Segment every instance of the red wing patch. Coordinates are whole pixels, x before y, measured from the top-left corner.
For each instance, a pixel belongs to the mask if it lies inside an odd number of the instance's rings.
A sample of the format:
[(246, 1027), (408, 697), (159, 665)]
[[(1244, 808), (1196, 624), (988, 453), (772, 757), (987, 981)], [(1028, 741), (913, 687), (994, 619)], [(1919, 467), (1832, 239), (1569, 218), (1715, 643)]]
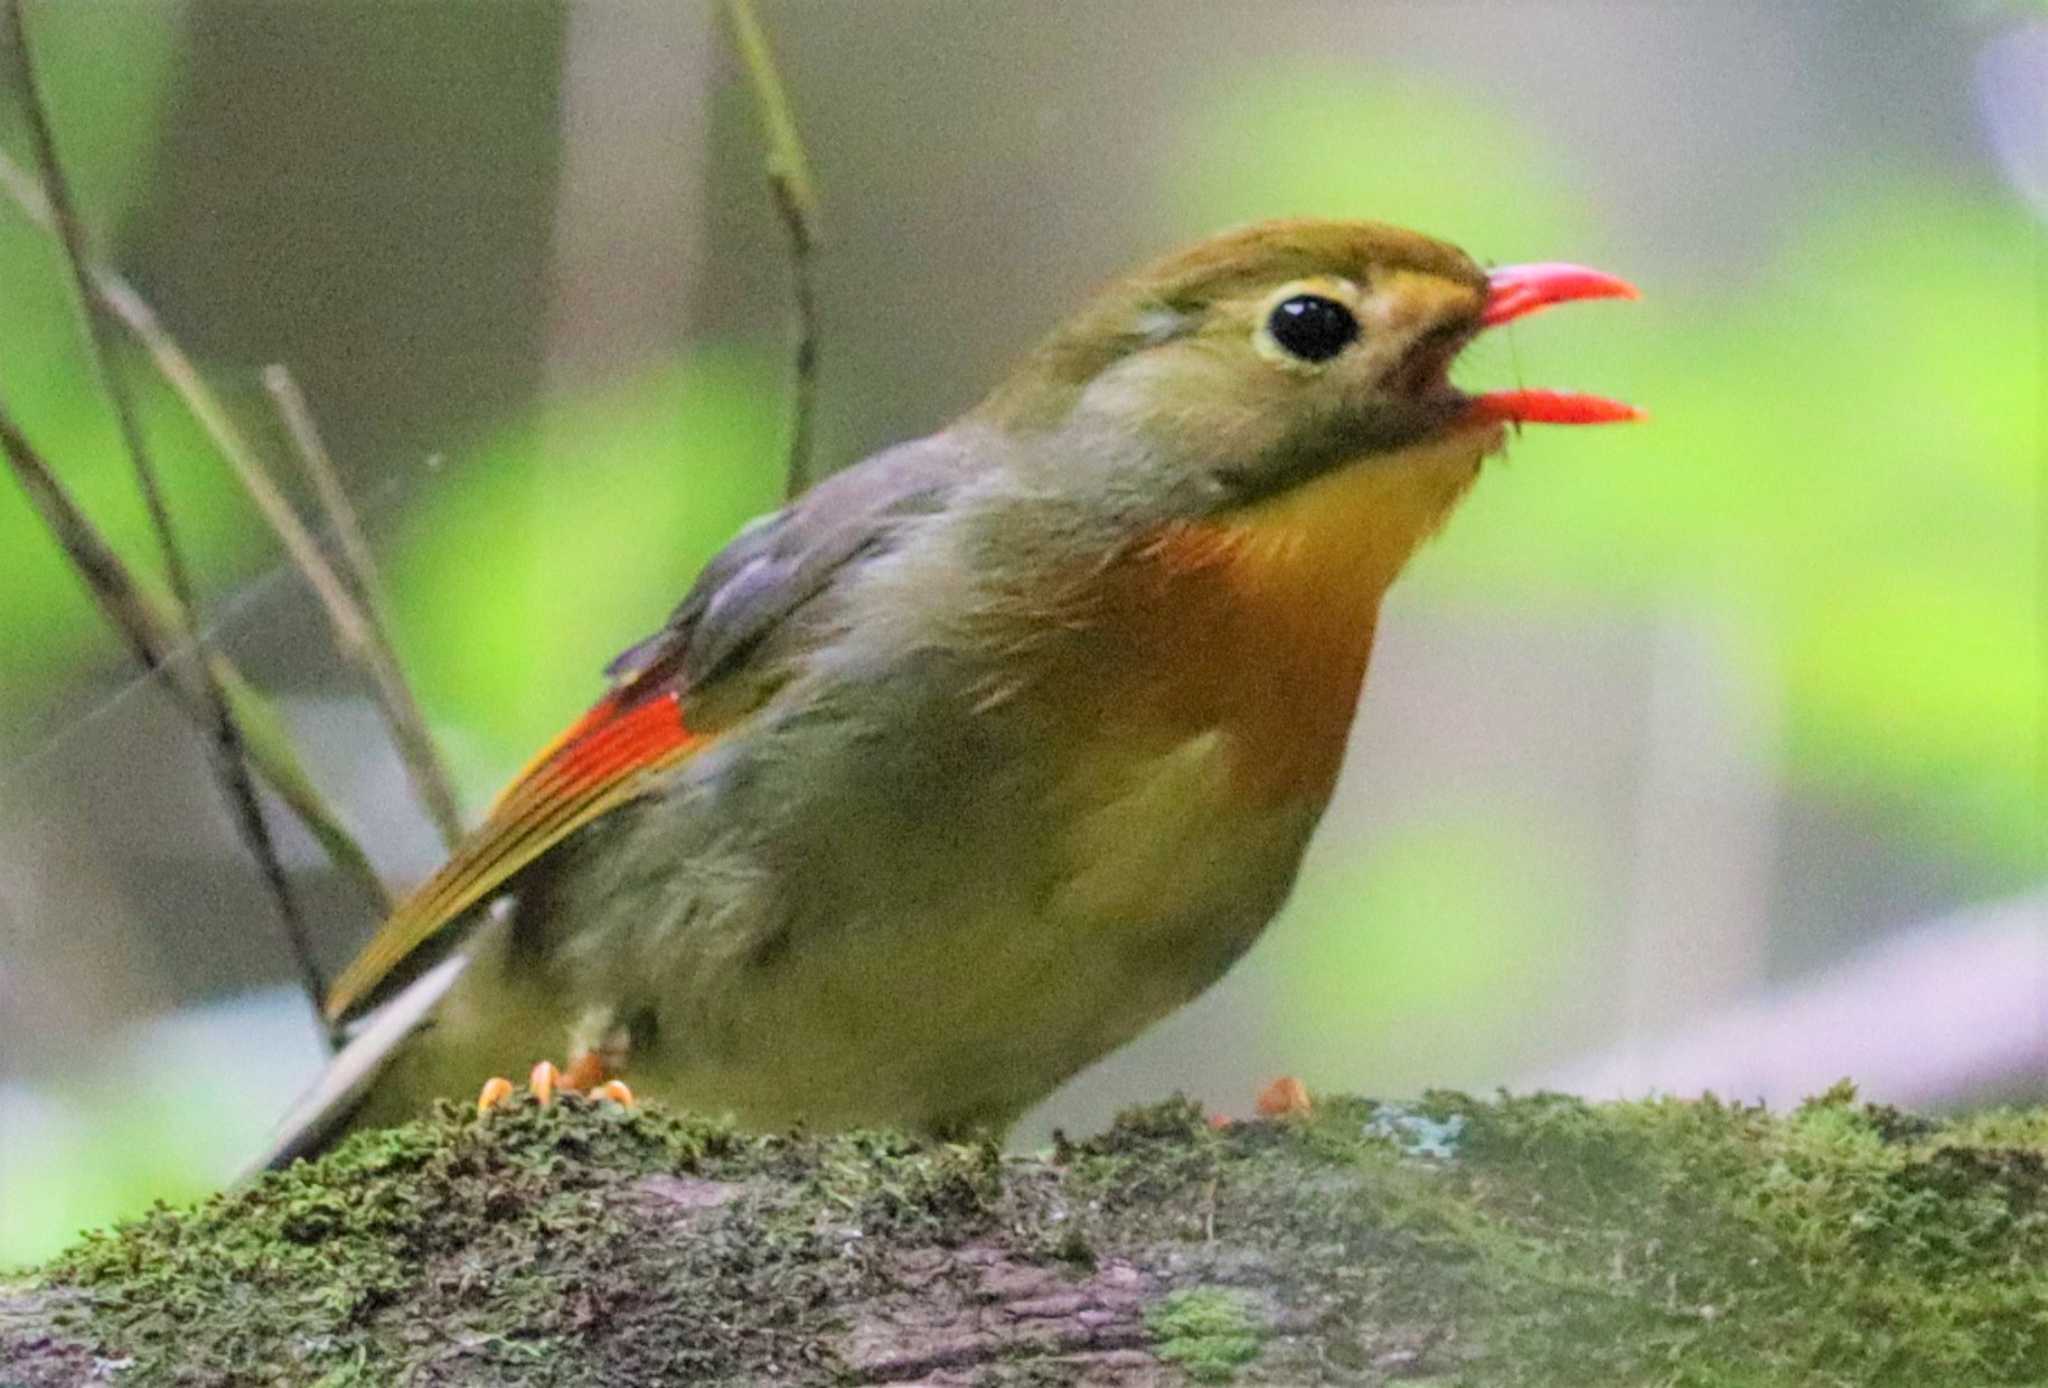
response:
[(601, 702), (528, 764), (494, 802), (485, 821), (442, 868), (404, 900), (332, 987), (325, 1005), (330, 1019), (343, 1016), (369, 997), (398, 965), (435, 934), (574, 831), (642, 792), (648, 777), (685, 759), (706, 740), (685, 726), (680, 695), (665, 690), (650, 698), (623, 699), (618, 694)]

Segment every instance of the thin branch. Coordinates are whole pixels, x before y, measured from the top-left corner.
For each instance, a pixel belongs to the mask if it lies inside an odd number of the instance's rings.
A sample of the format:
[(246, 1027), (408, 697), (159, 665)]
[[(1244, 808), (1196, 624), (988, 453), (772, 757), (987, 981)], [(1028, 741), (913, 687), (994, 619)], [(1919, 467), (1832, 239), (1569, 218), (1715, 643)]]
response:
[[(149, 305), (120, 276), (101, 274), (98, 288), (106, 304), (150, 354), (160, 374), (185, 401), (285, 547), (286, 553), (321, 603), (341, 649), (365, 662), (372, 671), (372, 688), (388, 721), (420, 725), (418, 736), (426, 737), (417, 707), (401, 671), (374, 634), (373, 622), (320, 548), (317, 541), (270, 478), (257, 453), (233, 422), (182, 347), (164, 330)], [(440, 782), (440, 799), (427, 798), (424, 802), (445, 843), (452, 847), (462, 834), (459, 812), (445, 778)]]
[[(344, 652), (367, 652), (376, 669), (371, 682), (386, 718), (396, 726), (408, 717), (398, 709), (410, 709), (413, 722), (419, 722), (417, 707), (394, 660), (380, 660), (373, 621), (307, 527), (269, 477), (256, 452), (184, 350), (126, 278), (104, 265), (88, 263), (85, 270), (93, 295), (150, 356), (158, 372), (200, 424), (283, 545), (288, 556), (318, 598)], [(0, 187), (33, 223), (49, 233), (58, 230), (52, 208), (32, 179), (0, 153)], [(462, 831), (451, 791), (444, 806), (425, 796), (422, 800), (446, 842), (452, 844)], [(401, 757), (408, 756), (400, 739)]]
[(205, 713), (211, 725), (214, 770), (242, 834), (267, 883), (314, 1013), (318, 1016), (325, 986), (305, 926), (257, 797), (232, 709), (207, 660), (193, 596), (193, 589), (130, 391), (116, 364), (109, 329), (92, 282), (84, 230), (66, 184), (35, 67), (25, 14), (26, 0), (11, 0), (5, 11), (23, 109), (49, 207), (85, 324), (93, 371), (110, 402), (157, 540), (172, 596), (181, 612), (185, 634), (202, 657), (198, 663)]
[[(109, 625), (121, 636), (145, 671), (164, 676), (165, 686), (183, 713), (204, 728), (204, 697), (184, 663), (194, 652), (180, 634), (186, 625), (181, 608), (123, 562), (0, 404), (0, 447), (28, 499), (85, 584)], [(394, 904), (355, 836), (315, 788), (273, 706), (216, 647), (203, 654), (236, 717), (252, 766), (344, 874), (351, 878), (381, 915)]]
[(820, 335), (811, 264), (813, 245), (810, 230), (788, 182), (771, 175), (771, 188), (790, 239), (790, 258), (795, 319), (785, 500), (794, 500), (812, 481), (812, 422), (814, 414)]
[(462, 836), (462, 821), (452, 783), (400, 666), (385, 617), (376, 567), (354, 509), (344, 491), (302, 392), (284, 365), (267, 367), (263, 378), (313, 486), (339, 553), (337, 567), (363, 617), (360, 646), (347, 642), (353, 628), (338, 627), (346, 650), (370, 679), (393, 742), (417, 796), (434, 821), (446, 845), (451, 849)]
[(819, 200), (788, 96), (751, 0), (727, 0), (726, 10), (741, 59), (748, 72), (766, 137), (765, 172), (789, 241), (795, 318), (792, 391), (785, 496), (793, 500), (811, 481), (812, 429), (820, 340), (817, 306), (812, 274), (812, 258), (818, 243)]
[(343, 486), (303, 393), (288, 367), (280, 363), (265, 368), (262, 379), (294, 444), (301, 465), (319, 499), (328, 533), (340, 552), (338, 570), (364, 609), (374, 631), (382, 638), (387, 630), (383, 609), (381, 579), (357, 513)]

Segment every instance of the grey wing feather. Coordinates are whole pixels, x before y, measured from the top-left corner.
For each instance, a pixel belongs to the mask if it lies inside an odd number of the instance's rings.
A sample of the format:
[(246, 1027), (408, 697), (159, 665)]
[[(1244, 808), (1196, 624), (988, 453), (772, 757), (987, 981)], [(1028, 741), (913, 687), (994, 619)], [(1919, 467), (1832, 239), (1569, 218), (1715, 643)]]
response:
[(852, 563), (888, 547), (895, 525), (907, 518), (937, 511), (970, 465), (969, 454), (943, 433), (891, 448), (825, 480), (789, 507), (750, 523), (708, 564), (660, 632), (629, 649), (608, 670), (624, 689), (645, 682), (678, 680), (685, 689), (702, 689), (733, 669), (794, 611), (815, 597)]

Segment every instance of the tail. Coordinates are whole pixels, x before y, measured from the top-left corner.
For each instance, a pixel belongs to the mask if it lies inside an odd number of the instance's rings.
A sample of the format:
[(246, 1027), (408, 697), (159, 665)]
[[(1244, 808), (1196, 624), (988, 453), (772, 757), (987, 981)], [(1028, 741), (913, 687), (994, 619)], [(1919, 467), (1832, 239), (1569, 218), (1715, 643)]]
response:
[(370, 1017), (331, 1062), (314, 1086), (300, 1099), (280, 1123), (267, 1151), (237, 1178), (245, 1182), (264, 1171), (282, 1169), (298, 1159), (317, 1155), (345, 1132), (350, 1120), (393, 1058), (426, 1022), (430, 1013), (455, 984), (469, 964), (469, 953), (457, 950), (420, 975)]

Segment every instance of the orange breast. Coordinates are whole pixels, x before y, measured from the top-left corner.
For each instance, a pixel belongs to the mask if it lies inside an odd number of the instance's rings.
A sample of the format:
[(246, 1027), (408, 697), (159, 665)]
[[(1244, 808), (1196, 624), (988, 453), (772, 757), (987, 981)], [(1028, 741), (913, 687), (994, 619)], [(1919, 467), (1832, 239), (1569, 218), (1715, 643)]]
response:
[(1416, 546), (1439, 526), (1474, 478), (1486, 439), (1465, 439), (1459, 447), (1361, 463), (1242, 511), (1166, 527), (1103, 575), (1098, 595), (1091, 701), (1107, 735), (1164, 747), (1214, 729), (1223, 733), (1231, 748), (1231, 783), (1247, 801), (1259, 804), (1326, 798), (1337, 775), (1367, 667), (1381, 597)]
[(1210, 730), (1222, 731), (1230, 747), (1232, 785), (1257, 804), (1327, 795), (1338, 768), (1369, 657), (1379, 593), (1330, 590), (1271, 548), (1230, 529), (1205, 523), (1167, 529), (1106, 582), (1099, 635), (1103, 643), (1099, 715), (1104, 733), (1135, 750), (1170, 746)]

